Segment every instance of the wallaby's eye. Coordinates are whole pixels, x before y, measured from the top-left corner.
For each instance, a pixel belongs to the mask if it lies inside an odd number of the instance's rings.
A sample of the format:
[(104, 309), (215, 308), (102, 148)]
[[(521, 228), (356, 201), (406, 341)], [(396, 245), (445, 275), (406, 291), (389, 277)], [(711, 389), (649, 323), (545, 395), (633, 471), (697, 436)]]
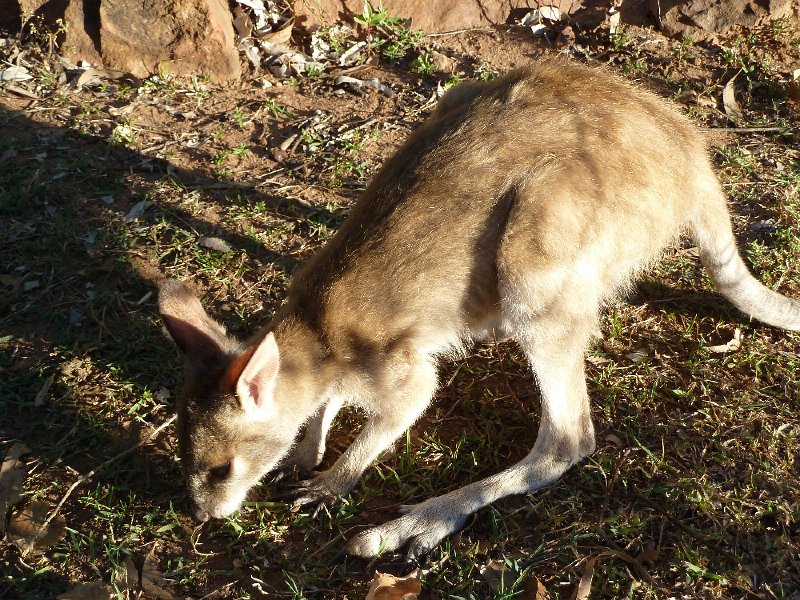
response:
[(219, 481), (226, 479), (230, 475), (231, 469), (231, 461), (226, 463), (210, 469), (208, 472), (210, 479), (214, 480)]

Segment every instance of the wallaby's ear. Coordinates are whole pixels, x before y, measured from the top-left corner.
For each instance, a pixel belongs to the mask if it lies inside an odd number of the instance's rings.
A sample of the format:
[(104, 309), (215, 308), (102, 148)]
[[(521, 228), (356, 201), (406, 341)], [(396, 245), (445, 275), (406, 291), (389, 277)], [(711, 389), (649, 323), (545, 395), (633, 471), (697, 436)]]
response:
[(274, 409), (273, 394), (280, 364), (278, 347), (273, 333), (269, 333), (257, 346), (238, 378), (236, 385), (236, 393), (242, 408), (253, 417), (264, 418), (272, 414)]
[(202, 359), (211, 359), (223, 353), (229, 342), (223, 326), (212, 319), (203, 308), (199, 301), (185, 284), (176, 280), (167, 280), (160, 286), (159, 297), (159, 311), (170, 335), (184, 354)]

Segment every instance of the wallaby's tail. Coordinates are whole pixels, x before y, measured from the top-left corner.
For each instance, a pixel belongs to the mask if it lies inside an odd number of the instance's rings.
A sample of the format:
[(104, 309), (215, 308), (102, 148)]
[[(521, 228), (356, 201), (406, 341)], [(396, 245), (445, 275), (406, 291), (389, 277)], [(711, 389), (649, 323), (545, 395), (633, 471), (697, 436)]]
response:
[(739, 310), (764, 323), (787, 330), (800, 331), (800, 301), (786, 297), (769, 289), (754, 278), (745, 265), (738, 251), (733, 234), (730, 218), (722, 192), (717, 187), (699, 204), (700, 211), (689, 225), (689, 234), (699, 249), (701, 261), (708, 270), (718, 291), (732, 302)]

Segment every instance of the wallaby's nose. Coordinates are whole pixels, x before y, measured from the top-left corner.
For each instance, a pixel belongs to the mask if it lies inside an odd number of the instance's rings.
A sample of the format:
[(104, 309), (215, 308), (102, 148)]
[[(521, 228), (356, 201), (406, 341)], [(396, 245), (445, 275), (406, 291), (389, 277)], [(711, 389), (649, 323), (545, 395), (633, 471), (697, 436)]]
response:
[(195, 507), (194, 512), (195, 519), (201, 522), (206, 522), (210, 519), (210, 515), (206, 511), (199, 507)]

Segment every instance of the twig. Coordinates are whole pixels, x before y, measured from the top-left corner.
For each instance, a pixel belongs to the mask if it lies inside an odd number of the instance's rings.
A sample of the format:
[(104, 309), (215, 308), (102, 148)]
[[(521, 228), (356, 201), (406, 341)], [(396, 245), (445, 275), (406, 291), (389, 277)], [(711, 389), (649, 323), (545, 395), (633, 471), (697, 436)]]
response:
[(745, 133), (764, 132), (779, 132), (788, 133), (790, 132), (789, 128), (776, 126), (777, 127), (718, 127), (700, 128), (701, 131), (708, 132), (713, 132), (717, 131), (722, 132)]
[(439, 37), (471, 32), (491, 32), (495, 29), (491, 27), (474, 27), (476, 28), (471, 28), (435, 33), (429, 33), (424, 36), (426, 37)]
[(167, 427), (176, 419), (176, 414), (169, 418), (169, 419), (152, 431), (148, 437), (104, 462), (85, 475), (78, 478), (70, 487), (53, 510), (38, 528), (30, 538), (30, 544), (23, 553), (23, 556), (27, 554), (33, 549), (35, 541), (39, 539), (47, 527), (60, 511), (67, 500), (77, 487), (93, 477), (95, 474), (111, 464), (128, 455), (151, 440)]
[(0, 89), (6, 89), (9, 91), (30, 99), (37, 100), (41, 98), (37, 95), (22, 87), (15, 85), (11, 83), (5, 83)]

